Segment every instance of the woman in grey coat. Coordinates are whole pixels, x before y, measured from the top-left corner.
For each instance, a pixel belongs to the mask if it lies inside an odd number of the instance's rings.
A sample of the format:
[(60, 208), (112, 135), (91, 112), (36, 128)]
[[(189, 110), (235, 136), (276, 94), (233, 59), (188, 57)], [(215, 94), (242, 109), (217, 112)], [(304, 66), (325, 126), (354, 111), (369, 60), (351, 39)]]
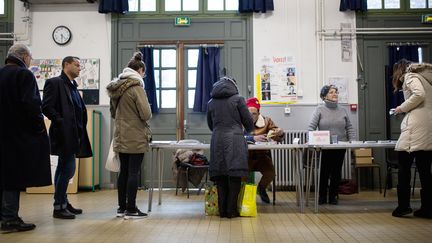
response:
[(422, 189), (420, 190), (421, 200), (421, 208), (413, 213), (415, 217), (432, 218), (432, 176), (431, 172), (432, 154), (432, 127), (431, 123), (432, 117), (432, 65), (424, 63), (420, 64), (412, 64), (403, 58), (393, 66), (393, 85), (396, 91), (402, 90), (404, 95), (405, 101), (395, 109), (395, 114), (400, 114), (405, 113), (401, 126), (401, 133), (395, 148), (398, 153), (399, 160), (398, 181), (397, 191), (398, 197), (398, 207), (393, 211), (392, 215), (396, 217), (400, 217), (411, 213), (410, 200), (410, 191), (411, 169), (414, 158), (418, 169)]
[(210, 165), (209, 169), (210, 179), (216, 183), (218, 192), (218, 204), (220, 217), (234, 218), (238, 216), (237, 205), (237, 200), (241, 185), (241, 177), (249, 175), (247, 154), (248, 152), (247, 143), (244, 137), (244, 130), (251, 132), (254, 127), (253, 120), (246, 105), (245, 99), (238, 94), (238, 89), (235, 80), (227, 77), (223, 77), (217, 82), (213, 86), (211, 93), (211, 99), (208, 104), (207, 119), (208, 125), (212, 133), (211, 144)]

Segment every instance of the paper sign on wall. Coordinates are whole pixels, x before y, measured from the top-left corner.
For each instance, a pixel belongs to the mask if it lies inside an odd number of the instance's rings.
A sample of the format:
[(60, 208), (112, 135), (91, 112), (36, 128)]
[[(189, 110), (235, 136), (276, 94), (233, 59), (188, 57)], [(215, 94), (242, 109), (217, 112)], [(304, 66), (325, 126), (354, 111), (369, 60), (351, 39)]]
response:
[(309, 131), (308, 134), (308, 144), (313, 145), (321, 145), (330, 144), (330, 131)]

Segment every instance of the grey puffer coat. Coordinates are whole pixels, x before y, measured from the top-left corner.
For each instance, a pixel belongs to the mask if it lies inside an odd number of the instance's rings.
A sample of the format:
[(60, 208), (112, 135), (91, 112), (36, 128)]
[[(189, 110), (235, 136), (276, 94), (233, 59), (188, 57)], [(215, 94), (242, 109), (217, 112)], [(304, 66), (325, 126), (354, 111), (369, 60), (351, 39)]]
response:
[(239, 96), (237, 86), (231, 79), (226, 78), (222, 78), (214, 84), (211, 94), (212, 99), (208, 102), (207, 122), (212, 134), (210, 152), (210, 164), (209, 171), (211, 180), (215, 180), (216, 176), (231, 176), (240, 177), (248, 175), (248, 159), (247, 161), (248, 152), (247, 143), (244, 137), (243, 127), (247, 132), (251, 132), (254, 128), (253, 120), (249, 112), (244, 98)]
[(406, 113), (401, 125), (401, 133), (396, 146), (396, 151), (405, 151), (410, 152), (423, 150), (428, 151), (432, 150), (432, 127), (431, 123), (432, 119), (432, 64), (413, 64), (409, 66), (407, 74), (405, 74), (402, 88), (403, 90), (405, 101), (400, 106), (401, 110)]

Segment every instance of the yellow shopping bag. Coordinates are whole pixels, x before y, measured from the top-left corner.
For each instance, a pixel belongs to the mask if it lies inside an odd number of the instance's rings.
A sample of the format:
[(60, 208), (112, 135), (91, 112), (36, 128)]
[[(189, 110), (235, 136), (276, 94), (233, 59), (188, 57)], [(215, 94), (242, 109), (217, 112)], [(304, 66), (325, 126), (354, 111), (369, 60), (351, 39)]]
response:
[(213, 186), (206, 185), (205, 190), (205, 214), (208, 216), (217, 216), (219, 215), (218, 202), (217, 188), (216, 185), (211, 185)]
[(257, 186), (253, 184), (244, 184), (241, 189), (238, 200), (238, 210), (240, 214), (240, 216), (246, 216), (255, 217), (257, 214), (256, 200)]

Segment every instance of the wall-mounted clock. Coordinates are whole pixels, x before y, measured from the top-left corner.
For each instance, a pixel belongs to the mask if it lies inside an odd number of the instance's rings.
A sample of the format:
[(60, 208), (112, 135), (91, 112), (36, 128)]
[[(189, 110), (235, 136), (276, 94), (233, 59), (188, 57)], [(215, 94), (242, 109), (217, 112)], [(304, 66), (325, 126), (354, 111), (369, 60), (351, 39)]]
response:
[(61, 45), (65, 45), (71, 41), (72, 37), (72, 33), (70, 29), (68, 27), (64, 26), (58, 26), (53, 30), (52, 37), (53, 39), (56, 44)]

